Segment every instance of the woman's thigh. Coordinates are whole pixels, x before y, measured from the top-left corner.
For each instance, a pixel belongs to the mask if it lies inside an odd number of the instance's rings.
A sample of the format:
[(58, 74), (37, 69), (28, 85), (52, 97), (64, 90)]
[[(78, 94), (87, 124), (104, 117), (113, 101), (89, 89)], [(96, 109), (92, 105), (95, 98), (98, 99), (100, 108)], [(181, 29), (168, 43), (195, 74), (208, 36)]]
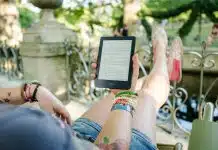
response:
[[(81, 118), (77, 120), (76, 120), (72, 126), (73, 132), (80, 138), (91, 142), (94, 143), (94, 142), (97, 138), (97, 137), (100, 132), (102, 128), (100, 125), (92, 121), (85, 118)], [(132, 129), (132, 137), (130, 147), (131, 150), (155, 150), (157, 149), (155, 145), (153, 145), (151, 141), (146, 135), (135, 129)]]

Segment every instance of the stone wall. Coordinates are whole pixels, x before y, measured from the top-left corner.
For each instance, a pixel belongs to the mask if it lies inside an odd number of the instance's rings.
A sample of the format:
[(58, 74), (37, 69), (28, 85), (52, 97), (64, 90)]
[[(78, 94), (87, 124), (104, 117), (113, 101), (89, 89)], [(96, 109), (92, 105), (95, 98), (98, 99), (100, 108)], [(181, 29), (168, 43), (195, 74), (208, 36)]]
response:
[(75, 33), (71, 30), (65, 27), (64, 25), (57, 22), (54, 17), (51, 9), (44, 9), (42, 14), (43, 14), (42, 18), (41, 18), (40, 22), (36, 23), (24, 33), (24, 40), (21, 46), (20, 51), (22, 58), (24, 66), (24, 79), (29, 81), (33, 80), (37, 80), (45, 86), (55, 94), (59, 99), (63, 101), (67, 100), (67, 91), (68, 87), (67, 80), (68, 74), (67, 76), (66, 61), (66, 52), (64, 48), (64, 41), (67, 39), (75, 42), (76, 38)]
[(66, 99), (66, 89), (67, 80), (66, 71), (66, 67), (65, 56), (47, 57), (27, 57), (23, 56), (24, 66), (24, 76), (25, 80), (31, 81), (31, 80), (35, 79), (39, 81), (45, 86), (49, 88), (55, 95), (64, 100), (65, 99)]

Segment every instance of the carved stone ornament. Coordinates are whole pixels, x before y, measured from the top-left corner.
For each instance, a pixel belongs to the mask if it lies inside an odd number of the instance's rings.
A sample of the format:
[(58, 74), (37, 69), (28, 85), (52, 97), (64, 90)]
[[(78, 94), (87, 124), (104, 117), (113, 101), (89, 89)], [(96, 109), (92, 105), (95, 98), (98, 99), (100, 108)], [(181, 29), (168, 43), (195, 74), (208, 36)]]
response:
[(33, 5), (42, 9), (54, 9), (58, 8), (62, 5), (63, 1), (64, 0), (30, 0), (30, 1)]

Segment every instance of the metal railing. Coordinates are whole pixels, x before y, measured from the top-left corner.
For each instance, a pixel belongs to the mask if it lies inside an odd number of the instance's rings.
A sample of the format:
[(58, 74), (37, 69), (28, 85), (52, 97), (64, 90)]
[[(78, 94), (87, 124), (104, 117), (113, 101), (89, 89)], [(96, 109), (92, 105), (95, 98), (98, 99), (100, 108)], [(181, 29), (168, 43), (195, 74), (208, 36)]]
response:
[[(66, 59), (68, 71), (67, 70), (68, 86), (68, 99), (73, 99), (76, 97), (82, 102), (87, 103), (91, 103), (94, 101), (96, 101), (101, 97), (106, 94), (107, 94), (108, 90), (106, 89), (99, 89), (94, 86), (94, 82), (91, 78), (91, 61), (92, 63), (90, 56), (86, 57), (84, 54), (84, 48), (80, 46), (79, 46), (75, 43), (69, 42), (71, 41), (66, 40), (64, 43), (64, 47), (66, 51)], [(91, 48), (88, 48), (88, 52), (92, 52)]]
[[(79, 97), (85, 97), (86, 100), (91, 100), (91, 102), (98, 100), (101, 96), (108, 92), (106, 89), (99, 89), (95, 88), (93, 82), (87, 82), (90, 81), (90, 68), (91, 60), (83, 55), (82, 47), (79, 47), (74, 43), (65, 42), (65, 47), (67, 51), (67, 55), (68, 67), (71, 66), (70, 61), (71, 56), (77, 54), (79, 66), (77, 69), (72, 72), (68, 72), (69, 86), (69, 95), (76, 94), (80, 93)], [(171, 133), (175, 131), (182, 131), (186, 135), (190, 135), (190, 131), (183, 127), (183, 126), (178, 118), (178, 114), (180, 110), (185, 104), (188, 100), (188, 93), (186, 89), (178, 86), (178, 85), (175, 81), (170, 87), (170, 94), (168, 99), (166, 103), (160, 110), (157, 114), (157, 117), (162, 121), (158, 125), (164, 128), (165, 127), (161, 125), (167, 123), (165, 122), (171, 123), (171, 128), (165, 129)], [(218, 52), (205, 53), (206, 50), (205, 43), (204, 41), (202, 44), (202, 49), (200, 52), (192, 51), (185, 51), (185, 54), (190, 55), (195, 55), (190, 65), (196, 68), (197, 67), (201, 70), (199, 75), (200, 79), (198, 102), (199, 100), (199, 118), (201, 119), (203, 109), (207, 95), (216, 83), (218, 79), (215, 79), (214, 81), (208, 88), (205, 92), (203, 91), (204, 71), (206, 69), (215, 67), (215, 60), (208, 59), (209, 56), (218, 55)], [(148, 49), (144, 50), (144, 62), (152, 64), (152, 60), (153, 56), (152, 57), (151, 45)], [(142, 62), (140, 62), (141, 71), (146, 77), (147, 72)], [(69, 79), (71, 75), (73, 77), (73, 81)], [(88, 84), (88, 91), (86, 91), (86, 87)], [(87, 51), (91, 53), (92, 49)], [(216, 105), (218, 105), (218, 101), (217, 99)]]
[[(188, 99), (188, 93), (186, 89), (182, 87), (178, 87), (176, 82), (174, 82), (172, 86), (171, 84), (170, 90), (170, 94), (168, 99), (166, 103), (160, 110), (157, 115), (159, 118), (163, 120), (162, 124), (160, 124), (160, 126), (164, 123), (168, 122), (172, 122), (172, 126), (170, 129), (163, 126), (164, 129), (171, 133), (177, 128), (184, 132), (186, 135), (190, 135), (190, 131), (183, 127), (177, 116), (178, 111), (184, 106)], [(218, 80), (218, 78), (217, 78), (213, 81), (211, 85), (209, 85), (206, 91), (203, 91), (204, 83), (204, 73), (205, 69), (211, 69), (216, 66), (214, 65), (216, 64), (215, 60), (211, 59), (209, 59), (209, 56), (213, 56), (218, 55), (218, 52), (207, 52), (206, 54), (206, 42), (202, 42), (202, 50), (198, 52), (194, 51), (186, 51), (185, 54), (192, 55), (194, 56), (193, 60), (192, 60), (190, 65), (196, 68), (200, 68), (200, 83), (199, 88), (198, 103), (199, 101), (198, 109), (199, 113), (197, 118), (202, 119), (203, 109), (206, 103), (205, 102), (208, 95)], [(216, 105), (218, 106), (218, 98), (215, 104)], [(180, 104), (178, 106), (178, 102), (179, 100)]]
[(19, 49), (17, 48), (8, 47), (7, 45), (1, 44), (0, 45), (0, 74), (6, 75), (7, 76), (9, 80), (14, 79), (22, 79), (23, 77), (23, 65), (21, 57), (19, 53)]

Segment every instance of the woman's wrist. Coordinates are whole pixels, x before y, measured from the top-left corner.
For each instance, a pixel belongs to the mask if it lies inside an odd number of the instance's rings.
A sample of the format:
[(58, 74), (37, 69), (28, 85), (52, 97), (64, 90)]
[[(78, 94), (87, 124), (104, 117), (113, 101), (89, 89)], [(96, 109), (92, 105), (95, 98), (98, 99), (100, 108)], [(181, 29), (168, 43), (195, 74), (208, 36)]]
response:
[(114, 98), (116, 94), (114, 94), (111, 90), (108, 95), (110, 97), (113, 99)]
[(137, 93), (130, 91), (122, 91), (118, 93), (114, 96), (114, 102), (112, 107), (111, 110), (112, 111), (116, 110), (125, 111), (129, 112), (132, 116), (133, 118), (133, 112), (134, 114), (137, 104)]
[(37, 94), (40, 88), (41, 88), (41, 84), (37, 83), (26, 83), (26, 85), (25, 83), (22, 91), (23, 93), (22, 95), (26, 103), (27, 102), (31, 102), (38, 101), (37, 98)]

